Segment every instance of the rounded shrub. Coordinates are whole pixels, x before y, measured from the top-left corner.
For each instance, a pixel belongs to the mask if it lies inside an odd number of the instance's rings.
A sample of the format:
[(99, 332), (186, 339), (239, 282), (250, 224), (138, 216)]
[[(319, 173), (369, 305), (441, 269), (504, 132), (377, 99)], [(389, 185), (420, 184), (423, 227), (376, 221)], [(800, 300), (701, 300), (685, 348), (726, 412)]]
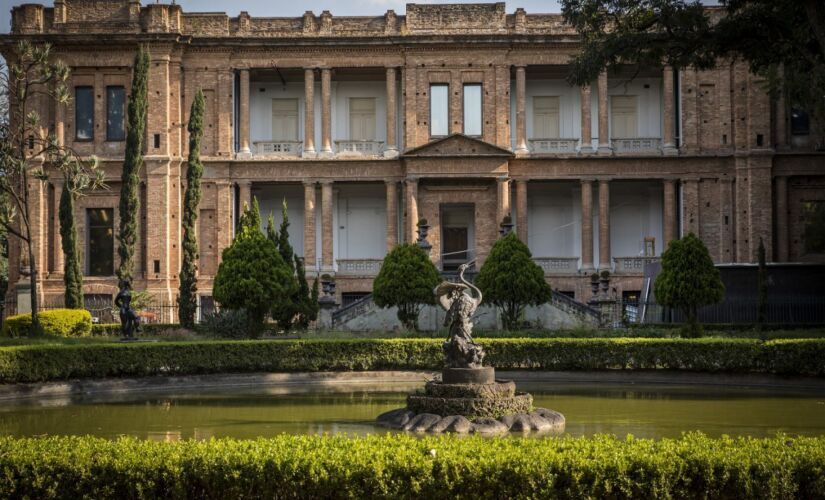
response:
[(417, 330), (417, 323), (420, 310), (423, 305), (436, 303), (433, 290), (440, 282), (440, 274), (425, 251), (414, 244), (401, 244), (388, 253), (384, 259), (382, 266), (373, 284), (373, 297), (375, 304), (383, 308), (398, 307), (397, 317), (407, 330)]
[[(44, 334), (65, 337), (83, 337), (91, 335), (92, 327), (92, 320), (90, 312), (86, 310), (70, 309), (57, 309), (37, 313)], [(5, 337), (26, 337), (30, 335), (32, 317), (30, 313), (9, 316), (4, 322), (1, 334)]]

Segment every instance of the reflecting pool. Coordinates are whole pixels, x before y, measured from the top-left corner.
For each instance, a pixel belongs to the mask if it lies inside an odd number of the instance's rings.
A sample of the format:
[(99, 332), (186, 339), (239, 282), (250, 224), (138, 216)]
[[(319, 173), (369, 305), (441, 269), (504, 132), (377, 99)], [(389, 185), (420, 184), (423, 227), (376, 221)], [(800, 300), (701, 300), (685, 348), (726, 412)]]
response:
[[(295, 434), (339, 433), (364, 435), (391, 432), (375, 426), (372, 420), (382, 412), (403, 406), (406, 394), (421, 387), (420, 382), (363, 386), (283, 386), (199, 389), (188, 392), (142, 392), (32, 399), (4, 402), (0, 408), (0, 434), (19, 436), (60, 435), (95, 435), (109, 438), (124, 435), (159, 440), (220, 437), (250, 438), (288, 433)], [(643, 437), (678, 437), (682, 432), (698, 430), (712, 436), (735, 435), (767, 436), (780, 432), (803, 435), (825, 435), (825, 393), (785, 388), (774, 389), (734, 387), (584, 383), (553, 383), (521, 382), (518, 389), (533, 393), (535, 406), (556, 409), (567, 417), (566, 434), (579, 436), (605, 433)]]

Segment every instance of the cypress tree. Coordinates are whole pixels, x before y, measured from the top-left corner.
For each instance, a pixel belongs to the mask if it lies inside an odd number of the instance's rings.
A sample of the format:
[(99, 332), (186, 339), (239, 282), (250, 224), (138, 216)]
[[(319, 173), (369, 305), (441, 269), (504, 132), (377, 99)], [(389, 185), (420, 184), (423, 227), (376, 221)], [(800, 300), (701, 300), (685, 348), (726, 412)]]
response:
[(187, 184), (184, 197), (183, 228), (183, 257), (180, 274), (180, 291), (178, 301), (179, 307), (178, 311), (179, 321), (182, 327), (193, 328), (197, 306), (197, 265), (199, 253), (196, 231), (199, 204), (201, 199), (201, 178), (204, 170), (199, 156), (203, 127), (204, 97), (202, 92), (199, 88), (194, 98), (191, 108), (188, 127), (189, 137), (189, 148), (187, 178)]
[(70, 185), (74, 180), (66, 178), (61, 195), (59, 205), (59, 219), (62, 251), (64, 255), (64, 277), (65, 293), (64, 306), (69, 309), (84, 309), (84, 301), (82, 287), (83, 282), (79, 258), (77, 251), (77, 233), (74, 216), (74, 195)]
[(296, 299), (298, 307), (298, 315), (294, 325), (300, 329), (307, 329), (310, 322), (316, 320), (319, 311), (318, 294), (318, 281), (317, 276), (310, 291), (306, 277), (306, 273), (302, 257), (294, 256), (294, 259), (298, 284), (298, 290), (296, 294)]
[(124, 163), (122, 173), (119, 209), (120, 221), (118, 236), (118, 252), (120, 259), (117, 274), (120, 280), (131, 279), (134, 271), (134, 253), (137, 240), (137, 227), (139, 207), (139, 176), (143, 161), (143, 140), (146, 126), (149, 56), (143, 47), (139, 47), (134, 63), (131, 90), (127, 113), (127, 121), (128, 125)]
[[(300, 283), (300, 276), (296, 281), (296, 287), (289, 299), (275, 305), (272, 310), (272, 317), (277, 323), (280, 329), (286, 332), (290, 330), (295, 324), (301, 322), (300, 316), (305, 305), (306, 299), (306, 295), (302, 295)], [(289, 235), (288, 228), (290, 224), (287, 211), (287, 203), (285, 198), (282, 203), (282, 219), (275, 243), (283, 260), (289, 268), (291, 275), (295, 276), (295, 271), (294, 252), (289, 241)], [(272, 231), (270, 238), (276, 236)], [(268, 234), (270, 234), (269, 227)]]

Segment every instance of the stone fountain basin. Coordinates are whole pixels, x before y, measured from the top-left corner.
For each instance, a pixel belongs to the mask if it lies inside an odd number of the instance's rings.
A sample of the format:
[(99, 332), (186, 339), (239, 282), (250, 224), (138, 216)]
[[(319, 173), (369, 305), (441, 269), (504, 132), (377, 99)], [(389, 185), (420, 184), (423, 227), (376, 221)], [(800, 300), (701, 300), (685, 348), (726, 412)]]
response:
[(512, 432), (554, 434), (559, 434), (563, 432), (565, 427), (565, 419), (562, 414), (553, 410), (538, 408), (530, 412), (503, 416), (499, 418), (481, 417), (472, 420), (462, 415), (451, 415), (445, 416), (429, 413), (417, 413), (406, 408), (399, 408), (380, 415), (377, 419), (378, 425), (398, 430), (421, 433), (448, 433), (494, 435)]

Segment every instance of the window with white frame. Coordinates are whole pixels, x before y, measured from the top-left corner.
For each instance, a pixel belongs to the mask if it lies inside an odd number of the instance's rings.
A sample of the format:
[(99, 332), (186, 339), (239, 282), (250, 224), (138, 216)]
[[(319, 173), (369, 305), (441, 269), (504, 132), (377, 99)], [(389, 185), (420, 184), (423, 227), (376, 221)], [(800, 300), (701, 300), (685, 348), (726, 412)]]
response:
[(633, 138), (638, 137), (637, 108), (637, 96), (611, 96), (611, 137), (616, 138)]
[(298, 114), (298, 99), (294, 98), (280, 98), (276, 99), (272, 99), (272, 141), (298, 141), (298, 136), (299, 121)]
[(349, 98), (349, 130), (350, 140), (364, 140), (371, 141), (376, 139), (376, 107), (375, 98)]
[(481, 84), (465, 84), (463, 87), (463, 126), (464, 134), (470, 136), (482, 136), (482, 88)]
[(449, 88), (448, 84), (430, 84), (430, 135), (434, 137), (444, 136), (448, 135), (449, 126)]
[(533, 137), (537, 139), (554, 139), (560, 137), (560, 100), (558, 96), (534, 96), (533, 101)]

